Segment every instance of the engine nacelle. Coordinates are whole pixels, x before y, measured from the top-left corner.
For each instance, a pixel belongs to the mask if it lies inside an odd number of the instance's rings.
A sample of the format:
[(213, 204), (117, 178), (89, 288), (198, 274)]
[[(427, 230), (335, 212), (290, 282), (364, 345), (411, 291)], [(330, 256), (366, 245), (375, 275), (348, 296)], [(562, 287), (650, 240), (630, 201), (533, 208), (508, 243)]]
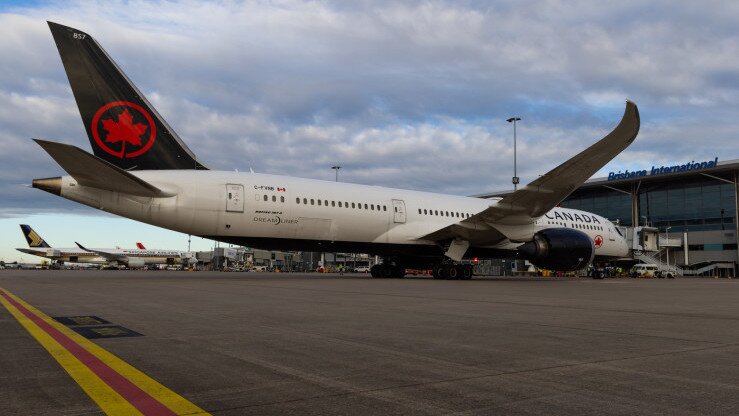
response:
[(142, 268), (146, 265), (144, 259), (136, 258), (129, 258), (126, 263), (127, 268)]
[(535, 234), (533, 240), (525, 243), (518, 248), (518, 252), (527, 260), (537, 267), (550, 270), (563, 271), (574, 271), (583, 269), (591, 263), (595, 254), (595, 248), (592, 240), (588, 235), (579, 230), (564, 228), (553, 228), (543, 230)]

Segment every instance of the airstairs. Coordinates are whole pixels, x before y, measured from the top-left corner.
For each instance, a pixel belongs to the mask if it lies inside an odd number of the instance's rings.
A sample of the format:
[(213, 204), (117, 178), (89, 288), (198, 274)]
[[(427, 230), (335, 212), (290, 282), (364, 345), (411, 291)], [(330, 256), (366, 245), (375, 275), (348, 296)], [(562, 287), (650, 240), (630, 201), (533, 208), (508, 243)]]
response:
[(683, 276), (702, 276), (733, 275), (734, 264), (730, 262), (711, 263), (698, 267), (678, 267), (677, 265), (667, 264), (661, 260), (666, 251), (672, 248), (678, 248), (682, 247), (682, 238), (669, 237), (660, 235), (658, 229), (651, 227), (618, 227), (627, 238), (627, 242), (631, 248), (633, 258), (647, 264), (655, 264), (664, 276), (668, 274)]

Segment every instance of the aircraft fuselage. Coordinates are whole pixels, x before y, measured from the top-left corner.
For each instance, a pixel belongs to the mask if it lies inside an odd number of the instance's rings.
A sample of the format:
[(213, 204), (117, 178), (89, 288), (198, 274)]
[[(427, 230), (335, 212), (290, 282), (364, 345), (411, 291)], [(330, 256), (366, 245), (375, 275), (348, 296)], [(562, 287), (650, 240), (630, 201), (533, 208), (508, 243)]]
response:
[[(132, 174), (175, 196), (164, 198), (139, 197), (80, 185), (72, 177), (64, 176), (61, 182), (60, 196), (112, 213), (169, 229), (231, 243), (266, 249), (366, 252), (379, 255), (430, 256), (443, 256), (445, 250), (435, 242), (418, 238), (447, 226), (458, 223), (497, 203), (498, 199), (485, 199), (273, 175), (218, 171), (159, 170), (155, 171), (133, 171)], [(555, 208), (529, 225), (517, 226), (514, 239), (491, 228), (487, 230), (485, 243), (472, 242), (464, 257), (512, 257), (521, 242), (530, 240), (536, 232), (544, 229), (565, 227), (578, 229), (593, 238), (597, 257), (622, 257), (628, 254), (627, 244), (607, 219), (587, 212), (561, 208)]]

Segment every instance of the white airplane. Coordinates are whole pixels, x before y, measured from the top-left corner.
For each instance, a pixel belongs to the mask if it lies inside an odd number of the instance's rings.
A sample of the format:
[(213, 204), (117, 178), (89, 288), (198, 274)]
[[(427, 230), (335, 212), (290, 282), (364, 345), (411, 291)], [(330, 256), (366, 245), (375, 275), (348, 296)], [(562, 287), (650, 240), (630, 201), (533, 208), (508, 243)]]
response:
[(628, 101), (621, 123), (604, 138), (526, 186), (503, 198), (485, 199), (273, 175), (207, 170), (114, 62), (91, 36), (79, 30), (48, 22), (73, 91), (94, 155), (75, 146), (36, 139), (38, 143), (69, 175), (32, 181), (34, 187), (107, 212), (158, 226), (219, 241), (264, 249), (359, 252), (382, 256), (384, 262), (371, 270), (373, 277), (403, 277), (406, 268), (433, 268), (434, 278), (470, 279), (473, 267), (459, 263), (465, 258), (521, 257), (542, 268), (563, 271), (583, 269), (596, 258), (624, 258), (629, 252), (625, 239), (608, 219), (591, 213), (556, 207), (560, 202), (630, 144), (637, 136), (640, 121), (636, 105)]
[(113, 266), (123, 266), (131, 268), (139, 268), (149, 265), (158, 265), (162, 264), (171, 265), (186, 265), (195, 261), (193, 257), (186, 252), (170, 250), (142, 249), (89, 249), (82, 246), (78, 243), (76, 248), (65, 248), (51, 247), (30, 225), (20, 224), (21, 230), (30, 248), (16, 248), (21, 252), (49, 259), (58, 264), (69, 263), (95, 264)]

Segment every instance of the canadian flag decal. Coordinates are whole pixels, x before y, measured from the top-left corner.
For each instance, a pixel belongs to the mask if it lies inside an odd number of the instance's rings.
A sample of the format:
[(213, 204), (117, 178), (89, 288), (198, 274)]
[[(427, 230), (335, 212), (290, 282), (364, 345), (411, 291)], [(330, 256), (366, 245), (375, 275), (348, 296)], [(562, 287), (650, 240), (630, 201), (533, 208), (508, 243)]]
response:
[(284, 188), (277, 187), (277, 191), (279, 192), (280, 191), (285, 192), (286, 190), (286, 188), (282, 187)]

